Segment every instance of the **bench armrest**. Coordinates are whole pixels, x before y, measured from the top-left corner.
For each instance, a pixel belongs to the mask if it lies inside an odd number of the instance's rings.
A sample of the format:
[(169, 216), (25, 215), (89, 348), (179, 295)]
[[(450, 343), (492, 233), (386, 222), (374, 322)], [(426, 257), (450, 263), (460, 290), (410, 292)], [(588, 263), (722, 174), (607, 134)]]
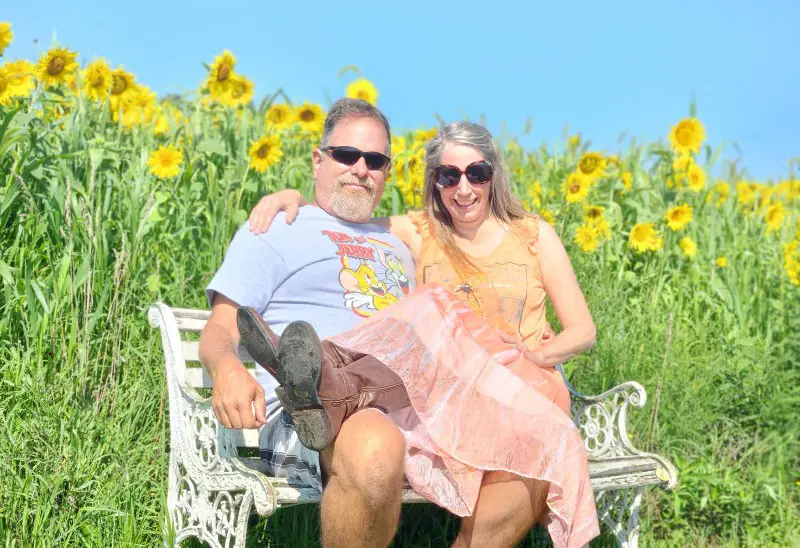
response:
[(634, 381), (625, 382), (598, 395), (588, 396), (577, 391), (568, 381), (561, 366), (557, 366), (563, 377), (571, 397), (570, 409), (573, 420), (580, 431), (590, 460), (605, 460), (617, 458), (640, 457), (650, 457), (661, 465), (657, 471), (659, 478), (666, 483), (665, 488), (673, 488), (677, 483), (677, 472), (670, 462), (659, 455), (642, 451), (633, 446), (628, 430), (627, 415), (629, 406), (642, 408), (647, 400), (646, 391), (642, 385)]

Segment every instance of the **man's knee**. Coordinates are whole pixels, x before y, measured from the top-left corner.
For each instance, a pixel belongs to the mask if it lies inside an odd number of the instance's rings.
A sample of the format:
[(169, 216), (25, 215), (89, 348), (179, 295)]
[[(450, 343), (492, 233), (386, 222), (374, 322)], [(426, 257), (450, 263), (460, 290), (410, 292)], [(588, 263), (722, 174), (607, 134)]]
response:
[(355, 414), (344, 423), (335, 443), (332, 471), (344, 488), (356, 489), (370, 504), (383, 504), (397, 497), (402, 486), (405, 445), (403, 436), (399, 429), (381, 414), (375, 411), (365, 410)]

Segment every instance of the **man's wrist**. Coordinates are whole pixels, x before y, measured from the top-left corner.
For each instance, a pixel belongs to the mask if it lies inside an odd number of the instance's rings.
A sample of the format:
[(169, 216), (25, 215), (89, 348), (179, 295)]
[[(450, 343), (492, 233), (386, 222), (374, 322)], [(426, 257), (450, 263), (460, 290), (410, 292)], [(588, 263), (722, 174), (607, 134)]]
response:
[(218, 360), (214, 369), (211, 373), (212, 381), (216, 381), (220, 374), (225, 374), (240, 367), (244, 368), (243, 364), (236, 355), (231, 354), (223, 357)]

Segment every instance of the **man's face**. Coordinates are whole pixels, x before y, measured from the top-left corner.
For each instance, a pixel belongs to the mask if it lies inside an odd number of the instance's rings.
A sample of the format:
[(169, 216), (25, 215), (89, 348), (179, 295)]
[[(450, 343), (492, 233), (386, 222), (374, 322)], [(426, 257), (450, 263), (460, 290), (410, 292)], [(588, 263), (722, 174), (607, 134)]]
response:
[[(315, 183), (315, 198), (314, 203), (329, 213), (346, 221), (361, 223), (369, 221), (383, 193), (390, 163), (380, 169), (369, 169), (366, 164), (364, 158), (360, 158), (354, 165), (350, 166), (335, 160), (330, 153), (315, 149), (313, 153), (313, 175)], [(351, 118), (340, 121), (330, 136), (329, 146), (347, 146), (356, 148), (364, 152), (386, 153), (387, 134), (382, 124), (369, 118)]]

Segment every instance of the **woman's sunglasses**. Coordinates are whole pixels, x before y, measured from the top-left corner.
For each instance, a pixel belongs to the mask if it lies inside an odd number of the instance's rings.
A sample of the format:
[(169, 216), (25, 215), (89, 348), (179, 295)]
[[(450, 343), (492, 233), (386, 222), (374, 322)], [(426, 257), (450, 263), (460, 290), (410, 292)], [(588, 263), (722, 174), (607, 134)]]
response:
[(378, 152), (364, 152), (357, 148), (348, 146), (329, 146), (322, 149), (324, 152), (328, 152), (334, 160), (348, 166), (354, 166), (363, 156), (367, 168), (371, 170), (378, 170), (383, 168), (390, 162), (390, 158)]
[(434, 173), (436, 184), (441, 188), (451, 188), (457, 186), (463, 173), (467, 179), (471, 184), (483, 184), (487, 183), (492, 179), (493, 173), (493, 169), (492, 165), (485, 161), (477, 161), (468, 165), (463, 171), (456, 166), (448, 165), (441, 165), (436, 168)]

